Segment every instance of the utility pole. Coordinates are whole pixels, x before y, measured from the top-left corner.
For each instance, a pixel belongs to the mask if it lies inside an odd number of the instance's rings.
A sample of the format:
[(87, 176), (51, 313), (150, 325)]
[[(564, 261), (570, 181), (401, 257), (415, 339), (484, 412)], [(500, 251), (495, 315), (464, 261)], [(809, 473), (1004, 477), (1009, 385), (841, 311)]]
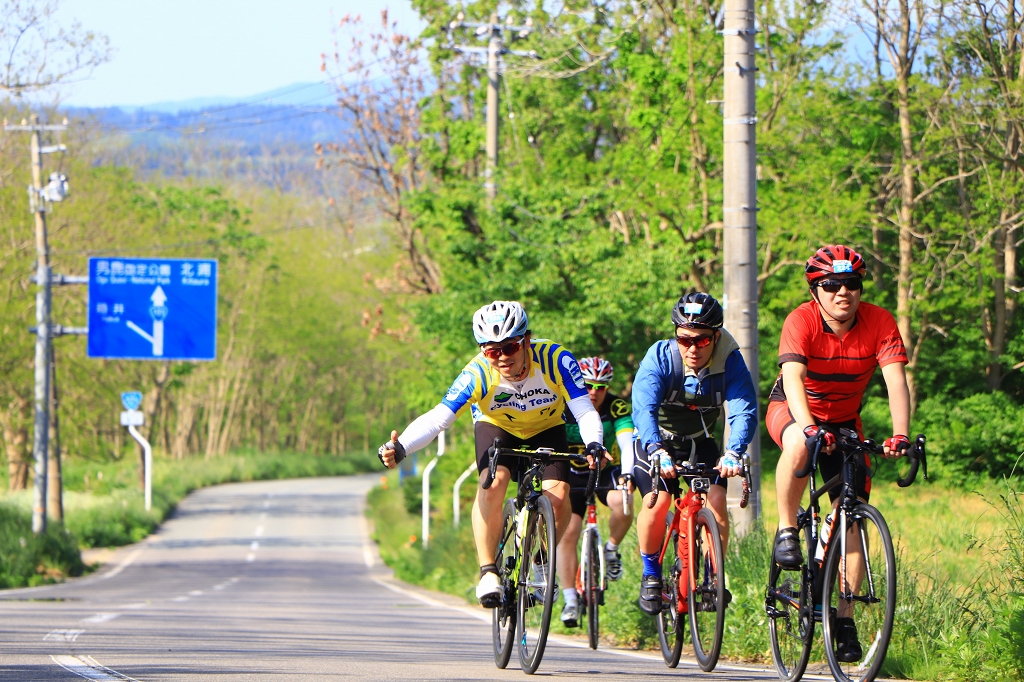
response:
[(532, 31), (532, 18), (527, 18), (523, 27), (500, 22), (497, 13), (492, 14), (488, 23), (464, 21), (464, 15), (461, 11), (455, 20), (449, 24), (449, 43), (451, 38), (451, 31), (460, 28), (476, 28), (475, 34), (479, 37), (489, 36), (488, 48), (469, 46), (451, 46), (457, 52), (486, 54), (488, 84), (486, 110), (486, 139), (485, 146), (486, 158), (485, 181), (484, 185), (489, 205), (494, 201), (497, 189), (496, 178), (497, 171), (500, 127), (500, 109), (499, 82), (502, 65), (501, 56), (506, 54), (534, 58), (539, 58), (535, 51), (522, 51), (510, 50), (505, 47), (504, 31), (513, 32), (512, 40), (527, 37)]
[[(756, 113), (755, 12), (753, 0), (725, 0), (724, 7), (724, 193), (723, 201), (724, 231), (724, 290), (725, 326), (739, 343), (741, 352), (756, 383), (759, 377), (757, 287)], [(729, 494), (729, 507), (734, 519), (737, 532), (742, 534), (761, 513), (761, 464), (759, 438), (756, 434), (748, 449), (753, 487), (748, 508), (739, 509), (740, 486), (731, 486)]]
[(87, 278), (52, 276), (50, 269), (46, 218), (47, 202), (62, 201), (67, 191), (66, 178), (52, 173), (48, 184), (43, 185), (42, 154), (66, 151), (66, 147), (61, 144), (43, 147), (40, 134), (44, 131), (62, 132), (68, 128), (66, 118), (63, 125), (41, 125), (38, 115), (31, 115), (31, 124), (24, 120), (21, 125), (10, 125), (4, 122), (4, 131), (25, 131), (31, 133), (30, 140), (32, 183), (29, 188), (30, 207), (35, 216), (36, 258), (36, 326), (29, 330), (36, 334), (34, 369), (34, 404), (35, 410), (33, 444), (34, 467), (33, 532), (37, 534), (45, 532), (47, 523), (48, 459), (50, 420), (52, 336), (66, 334), (84, 334), (84, 329), (51, 325), (51, 287), (53, 283), (83, 283)]

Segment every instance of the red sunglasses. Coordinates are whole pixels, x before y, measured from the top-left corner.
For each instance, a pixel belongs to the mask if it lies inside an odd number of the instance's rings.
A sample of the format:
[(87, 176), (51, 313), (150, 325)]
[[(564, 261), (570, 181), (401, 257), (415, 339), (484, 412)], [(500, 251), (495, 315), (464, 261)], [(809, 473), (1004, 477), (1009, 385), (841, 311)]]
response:
[(714, 339), (713, 335), (709, 336), (700, 336), (696, 337), (676, 336), (676, 341), (685, 348), (689, 348), (694, 345), (698, 348), (703, 348), (711, 344)]
[(492, 360), (497, 360), (503, 355), (509, 358), (519, 352), (523, 344), (523, 339), (521, 338), (506, 344), (500, 347), (482, 348), (481, 351), (484, 356)]

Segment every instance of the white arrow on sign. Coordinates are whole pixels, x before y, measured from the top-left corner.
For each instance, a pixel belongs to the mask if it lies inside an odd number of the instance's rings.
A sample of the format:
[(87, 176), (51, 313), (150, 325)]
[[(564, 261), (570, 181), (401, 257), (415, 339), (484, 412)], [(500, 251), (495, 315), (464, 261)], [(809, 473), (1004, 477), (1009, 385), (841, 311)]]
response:
[(127, 321), (127, 326), (152, 344), (154, 357), (163, 357), (164, 333), (164, 320), (167, 316), (168, 310), (165, 304), (168, 298), (162, 288), (158, 285), (150, 297), (153, 305), (149, 310), (150, 314), (153, 319), (153, 332), (151, 336), (132, 321)]

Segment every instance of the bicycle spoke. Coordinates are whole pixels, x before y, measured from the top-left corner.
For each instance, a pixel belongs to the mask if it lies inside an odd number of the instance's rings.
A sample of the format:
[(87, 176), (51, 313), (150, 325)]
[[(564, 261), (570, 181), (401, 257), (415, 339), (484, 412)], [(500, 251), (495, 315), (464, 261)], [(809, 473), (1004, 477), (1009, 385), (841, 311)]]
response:
[[(772, 563), (766, 605), (774, 663), (780, 678), (788, 682), (798, 680), (803, 674), (809, 659), (813, 637), (814, 625), (813, 608), (809, 598), (811, 587), (807, 571), (803, 568), (798, 572), (784, 570)], [(805, 527), (803, 533), (805, 544), (809, 544), (810, 530)]]

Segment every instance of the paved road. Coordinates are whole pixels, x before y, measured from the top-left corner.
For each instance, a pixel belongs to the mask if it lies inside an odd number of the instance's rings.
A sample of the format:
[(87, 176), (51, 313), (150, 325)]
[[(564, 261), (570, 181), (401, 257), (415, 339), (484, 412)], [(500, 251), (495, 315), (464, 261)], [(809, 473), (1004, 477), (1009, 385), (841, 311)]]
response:
[[(174, 517), (146, 542), (120, 550), (98, 574), (59, 585), (0, 593), (0, 680), (135, 680), (524, 679), (514, 658), (506, 672), (494, 668), (490, 644), (490, 626), (475, 609), (439, 602), (389, 580), (367, 538), (362, 510), (365, 493), (377, 477), (291, 480), (228, 485), (199, 491), (183, 501)], [(550, 642), (539, 675), (572, 678), (600, 676), (618, 680), (697, 677), (694, 669), (668, 670), (658, 657), (630, 652), (591, 652), (569, 641)], [(765, 672), (726, 666), (710, 677), (717, 679), (777, 679)]]

